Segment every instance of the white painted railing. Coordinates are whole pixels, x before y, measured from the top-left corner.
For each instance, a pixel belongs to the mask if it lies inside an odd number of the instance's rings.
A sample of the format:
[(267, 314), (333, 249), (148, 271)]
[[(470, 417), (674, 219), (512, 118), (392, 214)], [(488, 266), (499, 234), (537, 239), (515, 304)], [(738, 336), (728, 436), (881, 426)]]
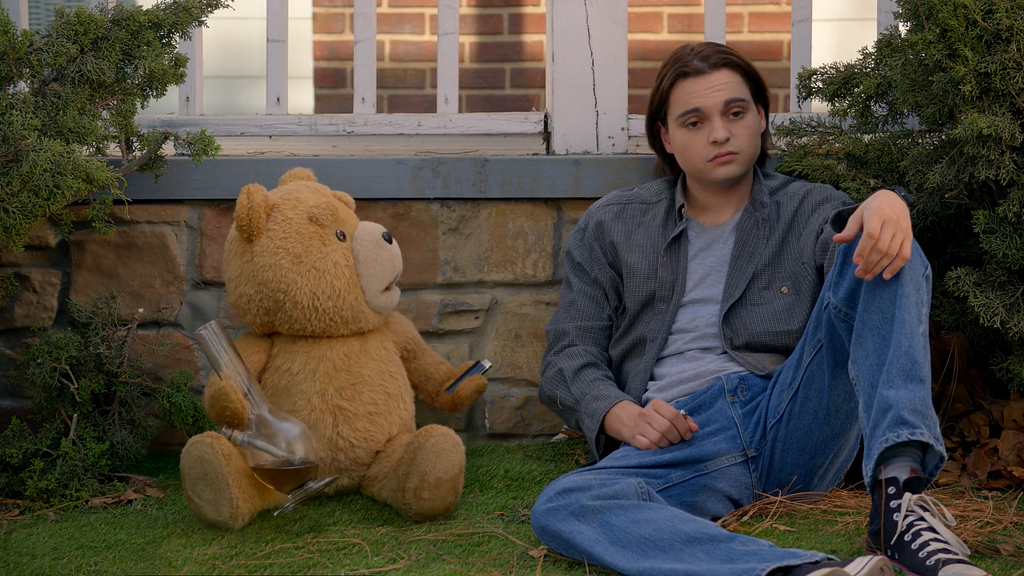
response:
[[(645, 149), (644, 116), (627, 114), (627, 0), (547, 0), (546, 84), (546, 111), (484, 114), (458, 113), (459, 59), (459, 0), (438, 0), (437, 112), (433, 114), (377, 114), (376, 0), (354, 0), (354, 32), (353, 114), (288, 115), (288, 0), (267, 0), (267, 78), (266, 116), (203, 116), (202, 28), (195, 31), (191, 40), (182, 43), (181, 51), (190, 57), (187, 81), (179, 89), (178, 116), (139, 116), (142, 128), (207, 129), (213, 136), (230, 138), (331, 137), (412, 135), (427, 137), (450, 136), (497, 136), (536, 135), (548, 138), (548, 154), (622, 154)], [(808, 104), (797, 101), (796, 80), (799, 71), (811, 65), (812, 0), (791, 0), (790, 114), (809, 113)], [(726, 0), (704, 0), (705, 40), (723, 42), (726, 38)], [(894, 0), (877, 0), (878, 34), (893, 23)], [(28, 27), (27, 0), (0, 0), (20, 25)], [(775, 122), (788, 115), (775, 115)]]
[(266, 114), (287, 114), (288, 106), (288, 0), (267, 0), (267, 14), (266, 23), (267, 27)]
[(28, 0), (2, 0), (2, 7), (7, 10), (11, 19), (23, 29), (29, 27), (29, 17)]

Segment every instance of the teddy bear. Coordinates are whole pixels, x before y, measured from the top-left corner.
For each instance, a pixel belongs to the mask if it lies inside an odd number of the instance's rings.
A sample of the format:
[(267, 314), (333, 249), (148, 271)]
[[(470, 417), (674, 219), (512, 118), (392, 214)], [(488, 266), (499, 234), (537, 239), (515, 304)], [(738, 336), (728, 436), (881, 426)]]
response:
[[(469, 407), (485, 390), (488, 381), (480, 374), (463, 379), (451, 393), (445, 389), (473, 363), (453, 367), (426, 344), (411, 321), (394, 310), (400, 298), (401, 253), (396, 239), (380, 224), (359, 220), (352, 197), (318, 182), (311, 170), (296, 167), (283, 175), (274, 191), (255, 183), (243, 187), (236, 202), (234, 221), (225, 242), (222, 267), (228, 299), (248, 330), (234, 340), (236, 347), (272, 407), (304, 422), (317, 444), (320, 478), (339, 476), (324, 494), (360, 491), (418, 522), (441, 518), (453, 510), (462, 492), (465, 466), (465, 446), (452, 429), (437, 424), (416, 428), (414, 396), (434, 407), (454, 413)], [(217, 528), (240, 529), (260, 512), (282, 506), (288, 498), (264, 484), (253, 473), (241, 448), (216, 431), (190, 437), (180, 457), (181, 480), (187, 504), (198, 521)], [(247, 419), (244, 400), (237, 387), (212, 374), (204, 390), (204, 408), (213, 421), (230, 429), (243, 430)]]

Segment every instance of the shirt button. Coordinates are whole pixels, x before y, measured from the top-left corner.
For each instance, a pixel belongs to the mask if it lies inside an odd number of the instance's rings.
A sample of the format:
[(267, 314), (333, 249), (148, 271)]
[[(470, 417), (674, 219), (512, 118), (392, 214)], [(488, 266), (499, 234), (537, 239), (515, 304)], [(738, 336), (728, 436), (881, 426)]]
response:
[(780, 290), (780, 291), (782, 294), (786, 294), (788, 293), (788, 289), (786, 286), (782, 286)]

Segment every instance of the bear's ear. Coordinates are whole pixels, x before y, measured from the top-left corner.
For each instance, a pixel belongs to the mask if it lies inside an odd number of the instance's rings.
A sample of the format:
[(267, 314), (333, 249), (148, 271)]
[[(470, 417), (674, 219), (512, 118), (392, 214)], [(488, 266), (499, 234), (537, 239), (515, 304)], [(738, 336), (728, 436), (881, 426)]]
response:
[(304, 181), (317, 182), (317, 178), (310, 169), (301, 167), (296, 167), (285, 173), (278, 182), (278, 187), (280, 187), (293, 182)]
[(237, 230), (242, 237), (251, 243), (259, 239), (263, 232), (270, 212), (270, 194), (262, 185), (253, 183), (246, 186), (242, 189), (237, 200), (234, 215), (234, 221)]
[(351, 210), (355, 211), (355, 202), (353, 198), (348, 194), (344, 192), (336, 191), (331, 192), (344, 204)]

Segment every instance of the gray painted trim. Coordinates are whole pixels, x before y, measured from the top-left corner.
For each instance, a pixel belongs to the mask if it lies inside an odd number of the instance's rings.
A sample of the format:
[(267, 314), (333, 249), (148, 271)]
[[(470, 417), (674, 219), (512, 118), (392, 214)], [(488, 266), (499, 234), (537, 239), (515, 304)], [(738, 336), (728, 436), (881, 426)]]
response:
[(127, 178), (126, 196), (134, 200), (234, 200), (244, 185), (256, 182), (272, 189), (283, 173), (295, 166), (308, 167), (316, 173), (319, 180), (335, 189), (345, 191), (358, 199), (509, 199), (598, 198), (618, 188), (640, 184), (654, 179), (654, 156), (650, 155), (586, 156), (462, 157), (312, 158), (222, 158), (195, 165), (182, 157), (169, 158), (169, 173), (156, 182), (149, 174), (130, 174)]

